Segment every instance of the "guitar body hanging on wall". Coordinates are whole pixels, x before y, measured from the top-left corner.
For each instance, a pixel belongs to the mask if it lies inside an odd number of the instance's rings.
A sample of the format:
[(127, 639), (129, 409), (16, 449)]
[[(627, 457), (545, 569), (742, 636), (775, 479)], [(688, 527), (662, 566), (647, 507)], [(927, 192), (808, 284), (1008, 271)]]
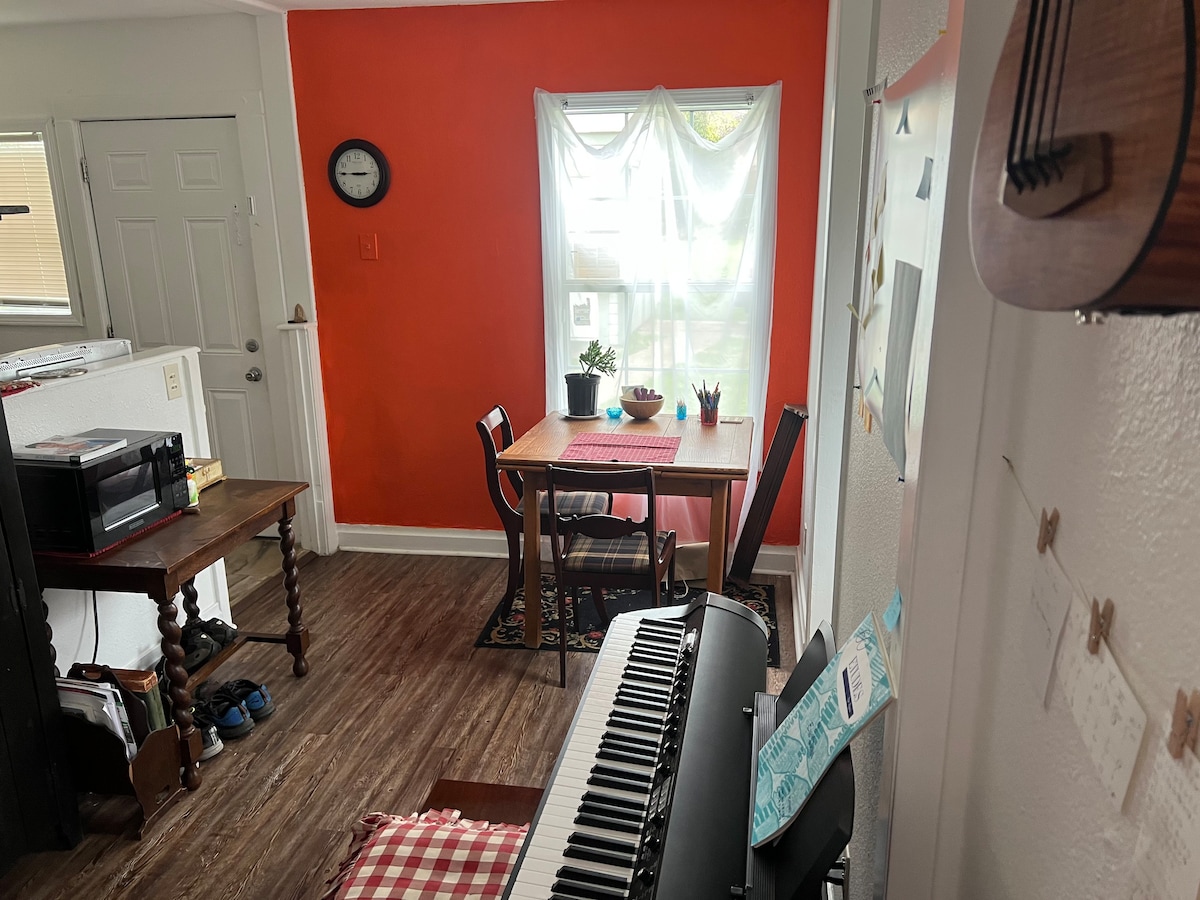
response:
[(985, 287), (1000, 300), (1025, 308), (1050, 311), (1097, 310), (1168, 313), (1200, 309), (1200, 112), (1197, 108), (1197, 20), (1191, 0), (1019, 0), (991, 90), (975, 158), (971, 202), (971, 241), (976, 268)]

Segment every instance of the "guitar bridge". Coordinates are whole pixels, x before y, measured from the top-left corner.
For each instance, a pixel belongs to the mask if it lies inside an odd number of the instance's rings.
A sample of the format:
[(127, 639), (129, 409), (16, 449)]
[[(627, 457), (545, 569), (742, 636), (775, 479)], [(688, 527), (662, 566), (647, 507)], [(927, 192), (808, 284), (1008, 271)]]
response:
[(1075, 208), (1108, 189), (1111, 182), (1111, 137), (1106, 133), (1093, 133), (1062, 140), (1052, 148), (1045, 144), (1039, 146), (1031, 158), (1024, 158), (1007, 166), (1001, 176), (1000, 200), (1004, 206), (1027, 218), (1039, 219), (1051, 217)]

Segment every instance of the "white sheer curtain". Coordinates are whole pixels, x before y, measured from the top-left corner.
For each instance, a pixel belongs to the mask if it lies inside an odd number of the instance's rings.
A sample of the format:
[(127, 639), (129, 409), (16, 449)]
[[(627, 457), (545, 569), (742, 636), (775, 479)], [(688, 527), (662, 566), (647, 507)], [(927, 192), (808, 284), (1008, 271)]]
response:
[[(666, 412), (682, 397), (694, 416), (699, 408), (691, 385), (721, 386), (721, 415), (750, 415), (756, 424), (752, 466), (760, 465), (768, 372), (775, 241), (780, 83), (754, 90), (749, 109), (735, 129), (714, 143), (696, 132), (673, 92), (657, 86), (623, 119), (624, 127), (605, 143), (583, 137), (572, 124), (567, 97), (536, 90), (535, 99), (540, 166), (545, 318), (547, 411), (565, 407), (565, 373), (578, 370), (578, 355), (592, 338), (618, 349), (618, 374), (601, 382), (600, 406), (615, 405), (620, 385), (645, 384), (667, 397)], [(707, 533), (707, 510), (674, 508), (668, 519), (683, 540), (700, 539)], [(748, 493), (758, 474), (752, 471)]]

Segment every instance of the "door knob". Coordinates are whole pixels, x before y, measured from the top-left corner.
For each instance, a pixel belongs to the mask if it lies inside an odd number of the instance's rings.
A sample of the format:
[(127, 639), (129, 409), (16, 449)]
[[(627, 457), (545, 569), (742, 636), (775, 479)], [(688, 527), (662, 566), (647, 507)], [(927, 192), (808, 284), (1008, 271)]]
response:
[(262, 380), (263, 374), (260, 368), (256, 367), (252, 367), (246, 372), (245, 377), (247, 381), (254, 382), (258, 382)]

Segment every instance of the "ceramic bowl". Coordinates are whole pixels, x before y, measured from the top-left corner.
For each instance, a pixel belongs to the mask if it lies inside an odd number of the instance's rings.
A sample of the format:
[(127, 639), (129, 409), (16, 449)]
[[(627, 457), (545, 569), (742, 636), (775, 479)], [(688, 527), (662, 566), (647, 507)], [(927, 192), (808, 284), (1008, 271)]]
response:
[(622, 396), (620, 400), (621, 407), (634, 419), (647, 419), (660, 412), (664, 404), (665, 398), (661, 397), (654, 400), (637, 400), (630, 397)]

